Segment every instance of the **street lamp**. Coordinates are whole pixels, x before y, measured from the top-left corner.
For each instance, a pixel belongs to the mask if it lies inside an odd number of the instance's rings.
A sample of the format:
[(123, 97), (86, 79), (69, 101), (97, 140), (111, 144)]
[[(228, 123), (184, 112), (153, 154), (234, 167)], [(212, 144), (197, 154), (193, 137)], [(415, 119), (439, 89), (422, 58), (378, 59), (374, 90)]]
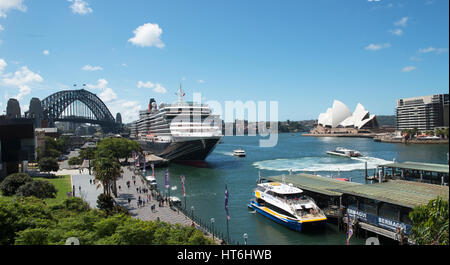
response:
[(243, 234), (244, 240), (244, 244), (247, 245), (248, 234), (246, 233)]
[(214, 241), (214, 225), (215, 219), (213, 218), (210, 219), (211, 223), (211, 225), (212, 229), (211, 227), (213, 238)]

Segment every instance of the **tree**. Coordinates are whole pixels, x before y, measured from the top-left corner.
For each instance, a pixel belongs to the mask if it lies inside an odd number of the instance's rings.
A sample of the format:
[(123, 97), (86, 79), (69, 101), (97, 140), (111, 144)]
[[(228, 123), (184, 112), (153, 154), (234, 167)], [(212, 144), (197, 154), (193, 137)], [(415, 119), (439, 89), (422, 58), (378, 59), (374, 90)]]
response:
[(18, 232), (15, 241), (15, 245), (47, 245), (48, 243), (49, 230), (45, 228), (31, 228)]
[(114, 205), (114, 199), (109, 195), (105, 194), (101, 194), (98, 196), (97, 203), (97, 207), (101, 210), (103, 210), (109, 213), (113, 211)]
[(449, 245), (449, 202), (439, 197), (436, 199), (432, 200), (425, 206), (423, 205), (415, 207), (409, 215), (413, 225), (412, 231), (414, 240), (420, 245)]
[(112, 192), (117, 198), (117, 191), (115, 183), (117, 179), (121, 174), (121, 170), (120, 163), (116, 162), (114, 158), (106, 156), (107, 157), (99, 157), (95, 159), (94, 166), (94, 171), (95, 179), (101, 182), (103, 186), (104, 193), (110, 196)]
[(56, 196), (57, 191), (54, 185), (51, 183), (47, 181), (39, 180), (34, 180), (31, 182), (29, 182), (23, 185), (18, 188), (16, 194), (19, 196), (28, 197), (32, 196), (43, 199), (46, 198), (55, 198)]
[(72, 157), (68, 160), (68, 164), (72, 166), (73, 165), (81, 165), (82, 163), (82, 159), (78, 157)]
[(59, 171), (59, 165), (55, 158), (51, 157), (44, 157), (39, 160), (39, 170), (43, 172)]
[(44, 156), (42, 157), (51, 157), (56, 158), (60, 156), (61, 156), (63, 147), (61, 147), (61, 143), (58, 143), (54, 138), (47, 136), (45, 139), (45, 150), (42, 155)]
[(84, 160), (88, 160), (89, 162), (89, 174), (91, 174), (91, 169), (92, 167), (91, 160), (95, 158), (95, 154), (96, 150), (95, 148), (88, 148), (80, 150), (79, 157)]
[(16, 173), (8, 176), (1, 182), (0, 186), (0, 190), (1, 190), (3, 195), (6, 196), (10, 196), (14, 195), (19, 188), (20, 187), (25, 184), (33, 181), (33, 179), (28, 175), (24, 173)]

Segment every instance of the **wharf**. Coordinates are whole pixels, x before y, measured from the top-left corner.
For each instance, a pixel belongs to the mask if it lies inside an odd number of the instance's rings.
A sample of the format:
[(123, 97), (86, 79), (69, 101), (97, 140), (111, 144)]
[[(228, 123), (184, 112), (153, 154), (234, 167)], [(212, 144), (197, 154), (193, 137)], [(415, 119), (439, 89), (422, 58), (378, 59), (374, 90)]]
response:
[(395, 240), (401, 243), (406, 242), (414, 245), (414, 241), (410, 238), (411, 234), (412, 224), (409, 218), (409, 214), (416, 206), (428, 204), (430, 200), (436, 199), (439, 196), (445, 200), (449, 200), (449, 187), (444, 185), (437, 185), (414, 181), (398, 180), (390, 180), (382, 183), (366, 184), (362, 184), (342, 181), (325, 177), (307, 174), (299, 174), (295, 175), (287, 175), (268, 177), (262, 178), (266, 180), (290, 183), (303, 190), (305, 194), (310, 196), (315, 200), (317, 205), (324, 211), (328, 218), (337, 219), (339, 229), (346, 228), (347, 216), (351, 219), (356, 234), (361, 234), (361, 231), (365, 231), (367, 237), (368, 232)]

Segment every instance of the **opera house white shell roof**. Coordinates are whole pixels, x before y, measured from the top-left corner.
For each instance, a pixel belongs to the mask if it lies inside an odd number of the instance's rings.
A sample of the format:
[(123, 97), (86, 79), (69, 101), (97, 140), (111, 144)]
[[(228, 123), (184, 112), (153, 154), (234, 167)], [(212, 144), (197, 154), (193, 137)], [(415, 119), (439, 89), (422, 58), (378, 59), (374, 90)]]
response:
[(319, 115), (318, 123), (323, 126), (326, 126), (334, 128), (339, 127), (352, 127), (360, 129), (361, 128), (376, 117), (375, 115), (371, 115), (360, 103), (358, 103), (353, 114), (350, 111), (346, 105), (340, 101), (334, 100), (332, 108), (328, 108), (326, 112)]

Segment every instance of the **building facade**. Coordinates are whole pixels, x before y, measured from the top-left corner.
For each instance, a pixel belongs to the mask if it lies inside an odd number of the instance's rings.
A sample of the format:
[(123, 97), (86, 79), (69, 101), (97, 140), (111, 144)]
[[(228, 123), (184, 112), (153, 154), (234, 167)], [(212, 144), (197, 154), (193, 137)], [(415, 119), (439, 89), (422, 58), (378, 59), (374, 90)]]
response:
[(437, 127), (449, 127), (449, 94), (437, 94), (439, 95), (434, 95), (410, 98), (400, 99), (397, 102), (396, 114), (397, 118), (397, 130), (413, 129), (416, 128), (419, 130), (433, 130)]

